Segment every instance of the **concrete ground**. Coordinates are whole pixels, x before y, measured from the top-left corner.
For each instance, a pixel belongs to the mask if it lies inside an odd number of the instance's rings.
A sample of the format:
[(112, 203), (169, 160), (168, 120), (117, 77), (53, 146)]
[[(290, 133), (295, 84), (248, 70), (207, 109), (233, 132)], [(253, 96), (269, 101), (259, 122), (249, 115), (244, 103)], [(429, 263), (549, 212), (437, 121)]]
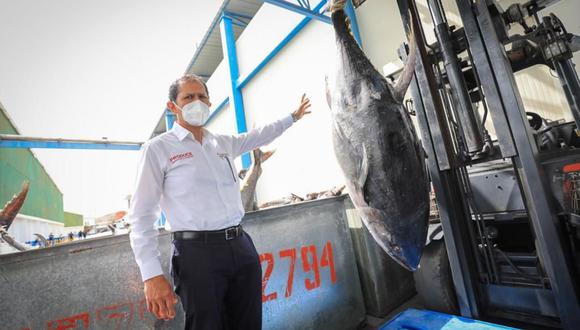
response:
[(392, 311), (385, 317), (381, 318), (374, 317), (368, 314), (366, 320), (367, 324), (360, 330), (372, 330), (379, 329), (383, 325), (396, 316), (407, 309), (412, 308), (419, 309), (423, 309), (424, 307), (418, 295), (416, 295)]

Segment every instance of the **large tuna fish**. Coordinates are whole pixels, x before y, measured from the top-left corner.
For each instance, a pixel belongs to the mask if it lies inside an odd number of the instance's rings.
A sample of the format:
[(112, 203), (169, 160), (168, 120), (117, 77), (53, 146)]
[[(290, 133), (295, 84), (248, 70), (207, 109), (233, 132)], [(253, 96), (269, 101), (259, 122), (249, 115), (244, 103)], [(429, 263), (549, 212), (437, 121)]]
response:
[(345, 1), (331, 1), (330, 9), (335, 33), (338, 56), (335, 69), (327, 80), (327, 96), (333, 119), (333, 143), (336, 157), (345, 177), (349, 194), (364, 223), (378, 244), (398, 263), (409, 270), (415, 270), (418, 265), (426, 239), (429, 210), (429, 182), (426, 170), (424, 153), (409, 116), (402, 105), (403, 98), (414, 72), (416, 49), (412, 32), (409, 39), (411, 47), (409, 57), (398, 82), (392, 85), (376, 70), (361, 50), (351, 34), (344, 9)]

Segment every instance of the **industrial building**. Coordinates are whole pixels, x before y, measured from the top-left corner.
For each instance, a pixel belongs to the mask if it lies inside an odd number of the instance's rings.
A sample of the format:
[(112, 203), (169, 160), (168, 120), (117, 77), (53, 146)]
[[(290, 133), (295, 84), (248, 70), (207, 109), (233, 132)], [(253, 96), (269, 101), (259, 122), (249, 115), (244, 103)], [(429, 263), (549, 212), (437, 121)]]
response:
[[(77, 232), (84, 226), (82, 215), (63, 211), (63, 194), (30, 149), (14, 149), (0, 148), (0, 197), (0, 203), (6, 203), (12, 199), (15, 194), (19, 193), (24, 182), (30, 182), (30, 191), (24, 204), (9, 231), (16, 239), (22, 242), (35, 240), (35, 233), (48, 237), (51, 233), (57, 237), (67, 234), (72, 231)], [(19, 131), (11, 120), (6, 110), (0, 103), (0, 134), (20, 135)], [(0, 253), (15, 250), (3, 243), (0, 247)]]

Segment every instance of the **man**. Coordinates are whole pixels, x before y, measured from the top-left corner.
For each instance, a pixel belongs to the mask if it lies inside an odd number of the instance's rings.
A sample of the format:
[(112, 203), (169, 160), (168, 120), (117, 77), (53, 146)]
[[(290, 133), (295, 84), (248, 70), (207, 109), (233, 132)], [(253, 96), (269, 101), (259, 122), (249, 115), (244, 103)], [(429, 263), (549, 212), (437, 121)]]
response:
[(144, 144), (129, 216), (132, 228), (130, 236), (132, 247), (141, 272), (148, 309), (159, 318), (167, 320), (174, 317), (177, 300), (170, 284), (163, 274), (159, 257), (157, 234), (153, 224), (163, 210), (170, 225), (173, 239), (171, 267), (175, 293), (180, 297), (186, 314), (185, 329), (260, 329), (262, 308), (261, 299), (261, 267), (258, 255), (251, 239), (239, 225), (244, 213), (239, 190), (239, 184), (233, 160), (242, 154), (269, 143), (279, 136), (296, 121), (309, 112), (310, 102), (304, 94), (297, 110), (276, 122), (240, 135), (220, 135), (211, 133), (203, 127), (208, 118), (210, 102), (207, 87), (201, 78), (194, 75), (187, 75), (173, 82), (170, 88), (167, 106), (176, 116), (176, 121), (172, 129)]

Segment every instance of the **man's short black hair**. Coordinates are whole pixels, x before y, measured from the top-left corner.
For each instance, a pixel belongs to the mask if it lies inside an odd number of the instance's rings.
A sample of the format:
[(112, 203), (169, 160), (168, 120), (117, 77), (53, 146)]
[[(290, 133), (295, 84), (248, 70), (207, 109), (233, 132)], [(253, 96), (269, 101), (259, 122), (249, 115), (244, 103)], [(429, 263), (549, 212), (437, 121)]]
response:
[(173, 102), (176, 102), (177, 96), (179, 92), (179, 88), (180, 84), (185, 82), (192, 81), (198, 82), (202, 84), (208, 97), (209, 97), (209, 92), (206, 84), (204, 80), (200, 77), (194, 74), (187, 74), (176, 80), (170, 85), (169, 92), (169, 100)]

